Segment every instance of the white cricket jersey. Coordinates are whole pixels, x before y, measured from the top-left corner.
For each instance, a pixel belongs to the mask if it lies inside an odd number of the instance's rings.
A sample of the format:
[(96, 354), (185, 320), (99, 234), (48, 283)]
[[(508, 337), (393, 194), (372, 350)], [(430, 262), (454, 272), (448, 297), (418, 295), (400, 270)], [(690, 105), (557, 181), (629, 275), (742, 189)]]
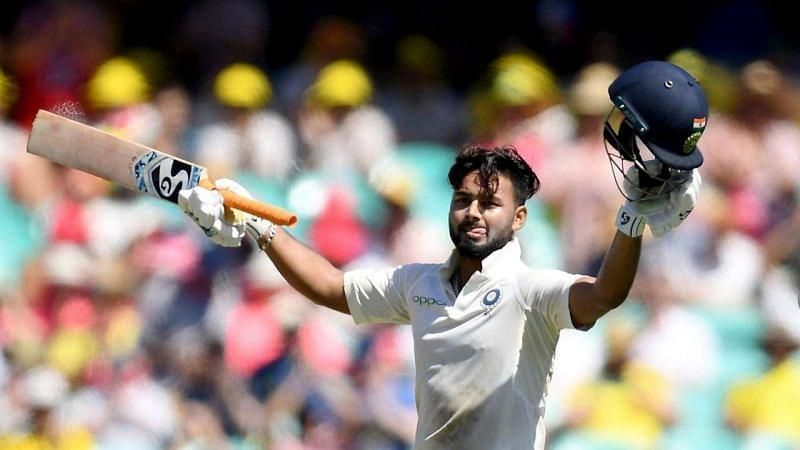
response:
[(568, 291), (579, 276), (555, 270), (535, 270), (524, 265), (518, 240), (514, 239), (482, 261), (482, 270), (473, 274), (457, 297), (449, 281), (457, 265), (456, 251), (445, 264), (411, 264), (383, 270), (358, 270), (345, 273), (345, 291), (350, 311), (356, 323), (411, 323), (413, 333), (416, 367), (416, 400), (418, 415), (415, 449), (538, 450), (544, 447), (544, 400), (559, 332), (563, 328), (573, 328), (568, 305)]

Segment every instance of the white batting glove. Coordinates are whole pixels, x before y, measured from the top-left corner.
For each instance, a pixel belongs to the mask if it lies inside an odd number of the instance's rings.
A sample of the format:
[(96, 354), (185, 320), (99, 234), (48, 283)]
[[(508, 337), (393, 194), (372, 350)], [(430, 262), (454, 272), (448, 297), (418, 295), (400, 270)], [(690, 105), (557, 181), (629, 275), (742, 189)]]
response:
[(639, 237), (643, 234), (647, 222), (646, 213), (659, 206), (655, 203), (648, 204), (649, 208), (642, 208), (642, 201), (637, 200), (647, 193), (638, 188), (638, 181), (639, 173), (637, 167), (630, 167), (626, 172), (623, 182), (623, 189), (626, 198), (631, 199), (627, 201), (617, 210), (616, 225), (619, 230), (630, 237)]
[(680, 174), (686, 178), (685, 182), (667, 194), (666, 206), (655, 211), (647, 216), (647, 220), (650, 227), (651, 231), (655, 237), (660, 237), (668, 233), (678, 227), (690, 214), (694, 208), (697, 200), (702, 182), (698, 169), (683, 172)]
[(634, 238), (639, 237), (643, 234), (647, 222), (645, 216), (639, 214), (633, 202), (627, 201), (617, 210), (616, 224), (617, 228), (622, 232), (627, 235)]
[[(687, 218), (695, 206), (701, 183), (701, 179), (698, 169), (680, 172), (671, 182), (680, 182), (679, 186), (656, 197), (643, 200), (635, 200), (637, 198), (649, 194), (633, 186), (638, 183), (638, 170), (633, 166), (626, 174), (626, 179), (623, 184), (626, 195), (634, 200), (626, 203), (618, 212), (617, 225), (624, 233), (636, 237), (643, 232), (644, 223), (648, 224), (654, 237), (660, 237), (676, 228)], [(660, 164), (654, 161), (648, 163)]]
[[(245, 221), (242, 215), (225, 214), (225, 210), (222, 197), (219, 192), (198, 187), (179, 191), (178, 203), (181, 209), (198, 224), (198, 225), (214, 243), (226, 247), (236, 247), (241, 245), (241, 241), (245, 234)], [(218, 180), (215, 186), (219, 189), (230, 189), (229, 180)], [(242, 195), (241, 191), (234, 191)]]
[[(257, 247), (263, 250), (269, 245), (277, 230), (275, 225), (270, 221), (248, 214), (243, 213), (244, 233), (253, 240)], [(247, 198), (252, 198), (251, 194), (243, 187), (234, 181), (229, 179), (220, 179), (215, 182), (217, 189), (223, 190), (227, 189), (234, 193)]]

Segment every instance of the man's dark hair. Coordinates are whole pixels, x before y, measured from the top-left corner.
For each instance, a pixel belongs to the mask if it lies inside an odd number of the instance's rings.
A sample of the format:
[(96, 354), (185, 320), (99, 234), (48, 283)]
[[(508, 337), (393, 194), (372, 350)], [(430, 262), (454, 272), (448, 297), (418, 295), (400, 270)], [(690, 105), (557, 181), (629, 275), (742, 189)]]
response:
[(514, 187), (515, 199), (518, 205), (522, 205), (540, 189), (540, 181), (527, 162), (522, 158), (514, 147), (510, 146), (498, 147), (491, 149), (474, 146), (464, 147), (457, 156), (455, 161), (448, 174), (448, 180), (454, 191), (461, 187), (465, 176), (474, 171), (478, 171), (482, 192), (494, 194), (497, 188), (497, 178), (499, 173), (503, 173), (509, 176)]

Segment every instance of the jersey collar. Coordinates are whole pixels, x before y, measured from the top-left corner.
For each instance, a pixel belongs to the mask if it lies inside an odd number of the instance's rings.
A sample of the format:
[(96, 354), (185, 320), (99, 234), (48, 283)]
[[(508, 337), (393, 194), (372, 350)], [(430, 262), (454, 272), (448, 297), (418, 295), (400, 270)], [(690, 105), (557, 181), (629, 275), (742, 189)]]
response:
[[(490, 275), (500, 272), (521, 260), (521, 248), (518, 240), (515, 236), (503, 247), (497, 250), (485, 258), (482, 262), (481, 274)], [(442, 266), (440, 270), (440, 274), (444, 280), (449, 280), (452, 276), (458, 265), (459, 254), (454, 248), (449, 258)]]

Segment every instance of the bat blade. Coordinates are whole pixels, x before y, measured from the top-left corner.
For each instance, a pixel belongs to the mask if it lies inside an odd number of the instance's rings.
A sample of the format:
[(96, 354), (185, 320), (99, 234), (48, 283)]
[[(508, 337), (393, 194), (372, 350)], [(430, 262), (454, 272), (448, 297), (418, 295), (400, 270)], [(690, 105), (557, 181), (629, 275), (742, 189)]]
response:
[[(128, 140), (123, 139), (90, 126), (40, 109), (36, 115), (28, 140), (27, 151), (67, 167), (71, 167), (114, 182), (129, 189), (135, 190), (176, 203), (180, 190), (194, 187), (207, 177), (204, 167)], [(282, 225), (293, 225), (297, 220), (295, 215), (280, 208), (236, 195), (230, 192), (222, 192), (225, 205), (272, 221)]]
[(202, 167), (131, 141), (126, 140), (79, 122), (45, 111), (38, 111), (28, 141), (27, 151), (62, 165), (80, 170), (117, 183), (125, 187), (162, 198), (176, 203), (179, 190), (195, 187), (204, 173)]

